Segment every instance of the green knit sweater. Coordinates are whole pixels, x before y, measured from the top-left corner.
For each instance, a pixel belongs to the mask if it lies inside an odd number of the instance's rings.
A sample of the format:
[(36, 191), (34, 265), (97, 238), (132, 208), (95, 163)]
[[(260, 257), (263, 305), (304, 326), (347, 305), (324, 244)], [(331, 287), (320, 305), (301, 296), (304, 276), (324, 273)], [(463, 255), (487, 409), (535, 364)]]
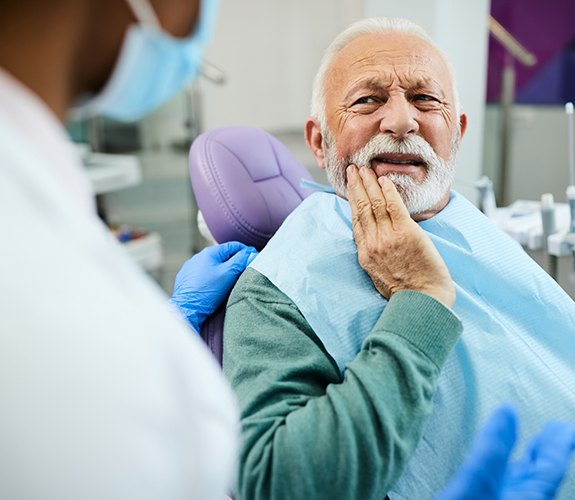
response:
[(240, 406), (243, 435), (238, 481), (234, 490), (237, 500), (302, 500), (307, 499), (382, 500), (399, 477), (415, 449), (431, 410), (438, 374), (462, 331), (462, 325), (450, 309), (428, 295), (412, 291), (398, 292), (393, 296), (353, 362), (346, 364), (343, 379), (337, 366), (294, 303), (259, 272), (250, 268), (244, 272), (233, 291), (228, 302), (224, 331), (224, 371), (236, 393)]

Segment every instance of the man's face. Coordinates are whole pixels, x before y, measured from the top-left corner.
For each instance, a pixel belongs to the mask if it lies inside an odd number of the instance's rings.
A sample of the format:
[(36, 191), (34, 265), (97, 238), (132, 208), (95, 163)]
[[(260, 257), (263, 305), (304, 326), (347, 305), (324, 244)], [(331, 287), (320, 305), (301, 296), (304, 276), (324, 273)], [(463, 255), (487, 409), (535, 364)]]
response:
[[(439, 54), (432, 46), (415, 35), (399, 33), (365, 35), (357, 38), (336, 55), (326, 75), (325, 85), (326, 122), (329, 131), (324, 131), (325, 168), (337, 169), (336, 175), (345, 180), (345, 167), (351, 163), (363, 162), (374, 170), (378, 177), (386, 175), (395, 183), (407, 204), (409, 192), (413, 191), (416, 199), (410, 213), (438, 212), (447, 203), (460, 136), (455, 106), (455, 97), (448, 68)], [(435, 191), (429, 196), (423, 196), (431, 190)]]

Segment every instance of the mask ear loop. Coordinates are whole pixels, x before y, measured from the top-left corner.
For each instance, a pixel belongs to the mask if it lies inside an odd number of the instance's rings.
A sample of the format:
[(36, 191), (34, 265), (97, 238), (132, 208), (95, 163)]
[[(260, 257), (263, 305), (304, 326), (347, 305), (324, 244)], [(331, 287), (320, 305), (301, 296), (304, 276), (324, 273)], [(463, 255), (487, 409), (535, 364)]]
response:
[(150, 0), (126, 0), (127, 3), (137, 20), (144, 25), (159, 31), (163, 31), (163, 30), (158, 17), (149, 1)]

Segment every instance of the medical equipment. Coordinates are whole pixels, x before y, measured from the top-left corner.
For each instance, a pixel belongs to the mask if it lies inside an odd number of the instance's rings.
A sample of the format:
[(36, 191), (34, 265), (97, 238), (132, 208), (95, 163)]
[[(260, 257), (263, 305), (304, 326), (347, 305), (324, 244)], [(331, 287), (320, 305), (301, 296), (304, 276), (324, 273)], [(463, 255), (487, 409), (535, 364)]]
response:
[(489, 218), (494, 217), (497, 207), (493, 187), (493, 183), (488, 177), (484, 175), (475, 183), (475, 187), (479, 190), (481, 197), (481, 209), (484, 214)]
[[(566, 191), (566, 195), (570, 211), (570, 220), (569, 229), (552, 234), (548, 237), (546, 246), (548, 254), (556, 257), (573, 255), (575, 265), (575, 164), (573, 137), (573, 120), (574, 108), (573, 103), (570, 102), (565, 105), (565, 110), (568, 120), (568, 137), (569, 159), (569, 185)], [(570, 275), (570, 280), (575, 281), (575, 269)]]
[(196, 218), (199, 232), (202, 237), (206, 240), (207, 246), (213, 246), (218, 244), (217, 242), (211, 233), (206, 223), (202, 212), (198, 209)]
[[(552, 194), (547, 193), (542, 195), (541, 202), (541, 215), (543, 234), (543, 240), (544, 242), (548, 241), (549, 236), (557, 232), (556, 225), (556, 213), (554, 199)], [(548, 252), (548, 248), (544, 245), (544, 249), (546, 258), (546, 269), (547, 271), (553, 279), (557, 280), (557, 256), (553, 255)]]
[(568, 133), (569, 155), (569, 165), (570, 185), (568, 186), (566, 195), (569, 203), (571, 215), (570, 233), (575, 233), (575, 173), (573, 147), (573, 117), (574, 109), (573, 104), (569, 102), (566, 105), (566, 113), (568, 117)]
[(224, 127), (201, 134), (192, 144), (189, 160), (191, 181), (199, 208), (214, 239), (219, 243), (236, 240), (261, 250), (291, 212), (307, 197), (315, 191), (300, 187), (301, 178), (313, 183), (313, 177), (285, 145), (268, 133), (253, 127)]
[[(307, 197), (315, 191), (300, 185), (303, 179), (315, 188), (312, 176), (301, 162), (277, 139), (263, 130), (250, 127), (226, 127), (211, 130), (200, 135), (191, 146), (189, 161), (191, 181), (203, 222), (214, 240), (221, 243), (235, 240), (261, 250), (290, 213)], [(222, 363), (222, 338), (225, 304), (204, 322), (200, 335), (216, 359)]]
[[(575, 176), (573, 134), (573, 120), (574, 108), (572, 103), (567, 103), (565, 107), (568, 123), (569, 175), (569, 185), (566, 191), (567, 203), (555, 203), (550, 194), (543, 194), (541, 202), (525, 200), (518, 200), (507, 207), (495, 208), (488, 216), (492, 222), (520, 243), (532, 250), (538, 250), (543, 248), (546, 255), (546, 268), (551, 276), (557, 279), (557, 257), (573, 255), (575, 264)], [(480, 190), (483, 204), (489, 185), (489, 180), (485, 177), (476, 182), (476, 187)], [(570, 276), (571, 281), (575, 282), (575, 267)]]
[(573, 120), (574, 108), (573, 103), (570, 102), (565, 105), (566, 113), (568, 116), (568, 133), (569, 155), (569, 161), (570, 183), (571, 186), (575, 185), (575, 171), (574, 162), (573, 129)]
[[(546, 267), (552, 276), (556, 278), (557, 257), (574, 255), (575, 245), (575, 176), (573, 134), (573, 120), (574, 108), (572, 103), (567, 103), (564, 108), (567, 116), (568, 132), (569, 167), (569, 185), (566, 191), (567, 203), (555, 203), (546, 195), (542, 196), (546, 201), (540, 202), (524, 200), (518, 200), (507, 207), (495, 209), (489, 217), (497, 226), (530, 250), (538, 250), (543, 248), (546, 254)], [(483, 203), (485, 179), (481, 179), (475, 184), (481, 193)], [(550, 225), (553, 212), (555, 220), (554, 229)], [(575, 282), (575, 269), (571, 277)]]
[[(489, 219), (498, 227), (522, 245), (526, 247), (530, 250), (541, 250), (544, 246), (543, 229), (541, 211), (541, 202), (529, 200), (518, 200), (506, 207), (496, 207)], [(570, 225), (570, 212), (568, 203), (554, 203), (555, 221), (555, 232), (562, 231), (568, 232)]]

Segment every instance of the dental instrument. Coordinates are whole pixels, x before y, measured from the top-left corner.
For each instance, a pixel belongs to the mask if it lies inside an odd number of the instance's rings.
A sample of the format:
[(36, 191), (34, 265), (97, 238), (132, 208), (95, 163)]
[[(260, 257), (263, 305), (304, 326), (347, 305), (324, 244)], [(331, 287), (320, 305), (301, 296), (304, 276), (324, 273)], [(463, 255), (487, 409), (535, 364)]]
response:
[(543, 233), (543, 246), (546, 259), (546, 270), (551, 277), (557, 281), (557, 261), (558, 257), (549, 253), (547, 243), (549, 236), (557, 232), (556, 225), (556, 213), (554, 199), (553, 195), (550, 193), (542, 194), (541, 203), (541, 217)]
[[(570, 210), (571, 217), (569, 231), (552, 234), (548, 237), (547, 246), (548, 254), (556, 256), (565, 256), (571, 254), (573, 255), (575, 264), (575, 162), (573, 138), (573, 122), (574, 108), (573, 103), (569, 102), (565, 106), (565, 110), (568, 120), (568, 140), (569, 162), (569, 185), (566, 191), (566, 195)], [(575, 265), (569, 277), (571, 281), (575, 282)]]
[(488, 177), (484, 175), (475, 183), (475, 187), (479, 190), (481, 197), (481, 210), (488, 218), (492, 218), (495, 214), (497, 206), (495, 197), (493, 189), (493, 183)]

